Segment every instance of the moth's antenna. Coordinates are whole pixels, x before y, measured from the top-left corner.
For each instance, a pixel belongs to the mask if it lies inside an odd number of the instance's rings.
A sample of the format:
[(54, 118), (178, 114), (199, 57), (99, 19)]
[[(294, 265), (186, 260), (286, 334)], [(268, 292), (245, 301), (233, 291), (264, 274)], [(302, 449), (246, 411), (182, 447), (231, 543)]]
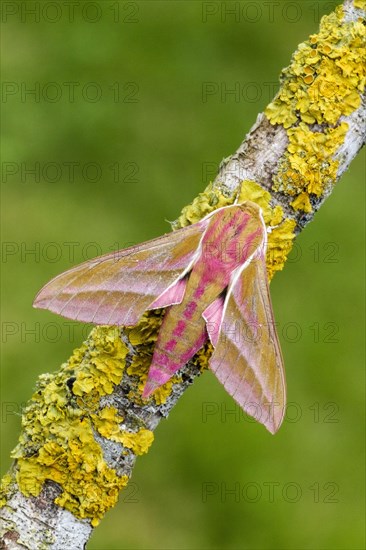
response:
[(278, 224), (274, 226), (268, 226), (267, 229), (267, 233), (271, 233), (273, 230), (279, 227), (280, 227), (281, 223)]
[(236, 196), (236, 197), (233, 203), (235, 205), (239, 204), (239, 200), (240, 190), (238, 190)]

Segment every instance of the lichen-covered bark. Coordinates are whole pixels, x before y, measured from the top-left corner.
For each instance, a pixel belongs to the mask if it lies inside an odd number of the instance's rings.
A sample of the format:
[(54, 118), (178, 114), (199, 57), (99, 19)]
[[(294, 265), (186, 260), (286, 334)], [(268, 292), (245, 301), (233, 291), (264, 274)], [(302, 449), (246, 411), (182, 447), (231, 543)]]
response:
[[(1, 523), (0, 532), (3, 548), (83, 548), (92, 531), (108, 509), (116, 503), (119, 492), (128, 482), (137, 456), (146, 452), (153, 441), (153, 433), (160, 420), (168, 415), (183, 392), (207, 366), (211, 351), (209, 344), (166, 385), (155, 393), (149, 402), (142, 401), (141, 396), (163, 312), (155, 311), (145, 315), (136, 327), (121, 330), (113, 327), (95, 327), (87, 340), (55, 374), (45, 374), (39, 378), (36, 391), (24, 412), (19, 443), (13, 453), (14, 463), (9, 473), (4, 477), (0, 515)], [(283, 71), (280, 91), (256, 122), (236, 153), (222, 163), (217, 178), (181, 214), (174, 227), (180, 227), (197, 221), (214, 209), (238, 201), (251, 200), (262, 207), (266, 224), (270, 227), (267, 263), (270, 278), (283, 267), (296, 235), (312, 218), (365, 141), (366, 112), (365, 83), (365, 0), (346, 0), (343, 5), (322, 20), (318, 34), (312, 36), (297, 49), (288, 68)]]

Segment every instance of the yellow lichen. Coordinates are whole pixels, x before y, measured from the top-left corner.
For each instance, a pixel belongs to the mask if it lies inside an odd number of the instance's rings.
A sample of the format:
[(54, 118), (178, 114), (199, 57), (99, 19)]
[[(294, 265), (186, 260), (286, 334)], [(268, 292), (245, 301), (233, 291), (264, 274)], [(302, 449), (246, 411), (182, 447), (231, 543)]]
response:
[(209, 368), (209, 361), (214, 349), (210, 341), (207, 341), (205, 345), (198, 351), (193, 360), (194, 364), (200, 369), (201, 373)]
[(156, 342), (162, 321), (163, 315), (163, 310), (152, 310), (145, 313), (134, 327), (126, 327), (125, 330), (130, 342), (134, 346), (141, 346), (139, 345), (149, 346)]
[(250, 201), (255, 203), (261, 207), (264, 219), (267, 225), (270, 222), (272, 214), (269, 204), (271, 199), (270, 193), (262, 187), (256, 182), (251, 180), (243, 180), (240, 187), (237, 198), (238, 203), (242, 203), (246, 201)]
[(309, 213), (312, 211), (312, 207), (310, 202), (309, 195), (306, 193), (301, 193), (301, 194), (297, 196), (295, 200), (290, 203), (293, 209), (296, 210), (300, 210)]
[[(365, 54), (365, 29), (360, 21), (345, 23), (343, 19), (343, 7), (338, 7), (333, 13), (322, 18), (319, 34), (311, 36), (309, 40), (300, 45), (294, 55), (290, 66), (283, 71), (284, 83), (276, 98), (267, 108), (265, 112), (270, 121), (274, 124), (282, 124), (286, 129), (301, 120), (307, 123), (328, 123), (333, 124), (337, 122), (341, 114), (348, 115), (360, 105), (361, 100), (359, 92), (363, 91), (365, 83), (365, 67), (362, 61)], [(305, 82), (306, 78), (310, 73), (316, 76), (310, 83)]]
[(14, 477), (10, 474), (5, 474), (0, 482), (0, 508), (4, 507), (6, 504), (9, 497), (9, 495), (12, 491), (14, 484)]
[(120, 338), (119, 331), (112, 327), (96, 327), (92, 332), (87, 342), (75, 351), (68, 362), (55, 375), (47, 374), (40, 377), (37, 390), (23, 415), (23, 431), (12, 457), (17, 459), (16, 481), (23, 494), (37, 496), (40, 492), (46, 480), (51, 480), (59, 484), (62, 491), (55, 501), (59, 505), (68, 509), (77, 517), (90, 519), (92, 525), (96, 525), (108, 509), (116, 503), (120, 489), (128, 483), (128, 476), (118, 476), (115, 470), (109, 467), (104, 459), (102, 449), (95, 439), (94, 430), (112, 440), (122, 441), (122, 433), (118, 424), (123, 420), (112, 406), (100, 409), (100, 398), (111, 393), (116, 385), (120, 382), (124, 371), (127, 348)]
[(295, 220), (287, 218), (277, 227), (272, 229), (268, 236), (267, 261), (267, 268), (268, 278), (271, 280), (276, 271), (282, 270), (287, 259), (288, 255), (291, 250), (295, 236), (294, 230), (296, 226)]
[(118, 416), (117, 410), (113, 407), (106, 407), (97, 415), (92, 415), (93, 425), (102, 436), (111, 440), (122, 444), (133, 451), (137, 456), (147, 452), (154, 439), (154, 435), (153, 432), (144, 428), (140, 428), (137, 432), (122, 431), (119, 424), (123, 421), (122, 417)]
[(279, 225), (283, 218), (283, 209), (280, 205), (276, 205), (272, 210), (271, 216), (270, 223), (271, 226), (275, 226)]
[(175, 229), (195, 223), (211, 212), (221, 207), (227, 206), (232, 204), (235, 199), (231, 196), (225, 196), (216, 186), (215, 188), (211, 182), (206, 189), (197, 196), (191, 204), (183, 208), (181, 215), (173, 225)]
[(152, 396), (156, 404), (159, 405), (166, 403), (166, 402), (172, 391), (173, 385), (182, 382), (182, 380), (181, 376), (177, 375), (175, 375), (167, 382), (161, 386), (156, 390), (154, 392)]
[(121, 435), (123, 445), (131, 449), (137, 455), (141, 455), (148, 452), (148, 450), (154, 440), (154, 436), (153, 432), (145, 428), (141, 428), (138, 432), (134, 433), (128, 432), (123, 432), (122, 437)]
[(354, 5), (355, 7), (366, 11), (366, 0), (354, 0)]
[(120, 435), (121, 437), (121, 432), (119, 424), (123, 421), (123, 417), (120, 417), (115, 407), (104, 407), (99, 414), (92, 414), (91, 417), (93, 421), (94, 426), (100, 435), (111, 440), (121, 442)]
[[(295, 196), (300, 195), (306, 192), (318, 197), (323, 195), (325, 190), (334, 183), (336, 179), (339, 162), (333, 159), (334, 154), (343, 142), (349, 126), (345, 121), (335, 128), (330, 128), (325, 132), (314, 131), (302, 122), (298, 126), (288, 130), (289, 144), (287, 149), (288, 153), (281, 160), (278, 171), (273, 180), (273, 190), (282, 192), (288, 195)], [(310, 203), (310, 199), (304, 203), (305, 207)], [(299, 201), (290, 203), (300, 205)]]
[[(273, 102), (266, 107), (265, 114), (272, 124), (281, 124), (286, 129), (289, 140), (287, 151), (281, 160), (277, 174), (273, 181), (273, 190), (295, 197), (291, 204), (294, 210), (311, 211), (311, 195), (321, 197), (336, 180), (339, 162), (333, 159), (336, 152), (344, 141), (349, 126), (344, 122), (340, 122), (341, 116), (348, 116), (360, 106), (366, 79), (366, 68), (363, 61), (366, 53), (365, 37), (366, 33), (365, 28), (361, 21), (353, 21), (345, 22), (343, 8), (339, 6), (333, 13), (323, 18), (317, 35), (310, 36), (309, 40), (300, 45), (293, 56), (291, 65), (283, 71), (282, 87)], [(362, 7), (362, 2), (358, 2), (356, 7)]]

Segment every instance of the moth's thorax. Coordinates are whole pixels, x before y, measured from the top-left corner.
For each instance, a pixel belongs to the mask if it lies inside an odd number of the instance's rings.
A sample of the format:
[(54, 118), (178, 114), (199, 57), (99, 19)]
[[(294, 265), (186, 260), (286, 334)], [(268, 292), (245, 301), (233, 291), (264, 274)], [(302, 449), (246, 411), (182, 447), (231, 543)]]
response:
[(238, 267), (242, 265), (253, 255), (263, 242), (264, 237), (263, 233), (264, 229), (260, 217), (258, 208), (250, 208), (239, 205), (222, 209), (213, 217), (203, 238), (201, 245), (201, 260), (206, 267), (207, 272), (212, 274), (213, 278), (217, 272), (230, 273)]

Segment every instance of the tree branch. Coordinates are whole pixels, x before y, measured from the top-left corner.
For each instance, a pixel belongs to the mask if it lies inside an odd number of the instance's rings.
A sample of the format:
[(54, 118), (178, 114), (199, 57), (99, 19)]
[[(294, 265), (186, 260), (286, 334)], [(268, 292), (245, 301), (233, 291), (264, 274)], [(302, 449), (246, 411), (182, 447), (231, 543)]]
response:
[[(146, 403), (141, 397), (163, 312), (153, 311), (145, 315), (136, 327), (121, 330), (114, 327), (95, 327), (86, 341), (56, 373), (40, 375), (35, 393), (24, 411), (19, 444), (13, 452), (14, 463), (9, 473), (4, 477), (0, 514), (2, 548), (83, 548), (93, 529), (116, 502), (120, 490), (127, 485), (137, 457), (147, 451), (153, 440), (153, 433), (162, 418), (167, 417), (179, 398), (207, 366), (211, 350), (208, 344), (170, 381)], [(271, 227), (267, 262), (269, 278), (282, 269), (295, 237), (312, 218), (365, 142), (366, 100), (364, 92), (365, 72), (362, 60), (365, 53), (364, 0), (347, 0), (335, 12), (322, 19), (319, 32), (301, 45), (294, 54), (290, 66), (282, 72), (280, 91), (255, 124), (237, 151), (222, 163), (215, 181), (184, 209), (174, 228), (194, 223), (216, 208), (245, 200), (255, 201), (262, 207), (266, 224)]]

